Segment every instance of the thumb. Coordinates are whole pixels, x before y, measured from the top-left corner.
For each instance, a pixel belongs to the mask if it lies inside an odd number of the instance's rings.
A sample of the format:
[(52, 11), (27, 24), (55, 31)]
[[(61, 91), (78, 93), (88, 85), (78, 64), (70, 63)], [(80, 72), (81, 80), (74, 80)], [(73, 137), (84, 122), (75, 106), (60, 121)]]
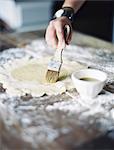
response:
[(71, 40), (72, 34), (72, 29), (70, 25), (65, 25), (64, 35), (65, 37), (65, 41), (68, 46)]

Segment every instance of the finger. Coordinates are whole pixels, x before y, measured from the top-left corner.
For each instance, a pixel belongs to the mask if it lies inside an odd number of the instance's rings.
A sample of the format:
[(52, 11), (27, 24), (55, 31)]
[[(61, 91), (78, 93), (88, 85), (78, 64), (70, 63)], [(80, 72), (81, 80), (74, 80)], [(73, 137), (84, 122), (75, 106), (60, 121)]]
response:
[(57, 47), (61, 49), (65, 47), (65, 40), (64, 35), (64, 31), (63, 27), (64, 27), (61, 22), (57, 22), (55, 27), (56, 29), (56, 33), (58, 41), (58, 43)]
[(56, 30), (54, 29), (50, 31), (50, 35), (48, 39), (50, 43), (50, 44), (55, 50), (57, 48), (58, 42), (56, 35)]
[(70, 34), (67, 41), (66, 42), (67, 45), (69, 45), (71, 41), (72, 37), (72, 35)]
[(71, 40), (72, 34), (72, 29), (70, 25), (71, 24), (65, 24), (64, 29), (64, 35), (66, 44), (68, 45)]
[(56, 35), (56, 31), (53, 25), (51, 24), (53, 23), (50, 23), (46, 31), (45, 39), (46, 39), (47, 44), (53, 47), (54, 48), (58, 47), (57, 46), (57, 40)]
[(68, 35), (66, 40), (66, 44), (69, 45), (71, 41), (72, 37), (72, 28), (70, 28), (70, 31)]

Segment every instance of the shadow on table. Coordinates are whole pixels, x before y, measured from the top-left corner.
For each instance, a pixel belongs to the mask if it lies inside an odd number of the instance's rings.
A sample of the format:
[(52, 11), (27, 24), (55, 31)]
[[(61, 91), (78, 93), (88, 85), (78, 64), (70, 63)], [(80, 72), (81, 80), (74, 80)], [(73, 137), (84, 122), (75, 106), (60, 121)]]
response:
[[(97, 138), (93, 140), (78, 147), (77, 150), (113, 150), (114, 148), (114, 131), (112, 131), (102, 136), (98, 137)], [(76, 148), (71, 149), (73, 150)]]

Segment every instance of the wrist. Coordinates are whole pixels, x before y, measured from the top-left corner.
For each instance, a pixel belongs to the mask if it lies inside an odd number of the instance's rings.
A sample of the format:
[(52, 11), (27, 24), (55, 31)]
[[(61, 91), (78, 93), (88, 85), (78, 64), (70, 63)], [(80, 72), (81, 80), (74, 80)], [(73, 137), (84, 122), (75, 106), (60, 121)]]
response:
[(72, 23), (73, 14), (74, 16), (74, 9), (70, 7), (64, 7), (60, 9), (55, 13), (53, 18), (55, 18), (53, 19), (59, 18), (63, 16), (67, 17)]

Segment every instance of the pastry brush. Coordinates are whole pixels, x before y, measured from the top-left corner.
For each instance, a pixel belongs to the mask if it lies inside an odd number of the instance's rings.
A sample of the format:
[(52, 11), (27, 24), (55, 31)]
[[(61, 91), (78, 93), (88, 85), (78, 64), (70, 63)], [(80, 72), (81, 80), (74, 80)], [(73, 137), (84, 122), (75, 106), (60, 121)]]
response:
[[(62, 59), (62, 53), (63, 49), (56, 49), (54, 56), (51, 60), (48, 65), (46, 76), (46, 81), (50, 83), (54, 83), (58, 80), (61, 67), (63, 62)], [(70, 26), (68, 25), (67, 24), (64, 28), (64, 32), (65, 42), (66, 42), (70, 32)]]

